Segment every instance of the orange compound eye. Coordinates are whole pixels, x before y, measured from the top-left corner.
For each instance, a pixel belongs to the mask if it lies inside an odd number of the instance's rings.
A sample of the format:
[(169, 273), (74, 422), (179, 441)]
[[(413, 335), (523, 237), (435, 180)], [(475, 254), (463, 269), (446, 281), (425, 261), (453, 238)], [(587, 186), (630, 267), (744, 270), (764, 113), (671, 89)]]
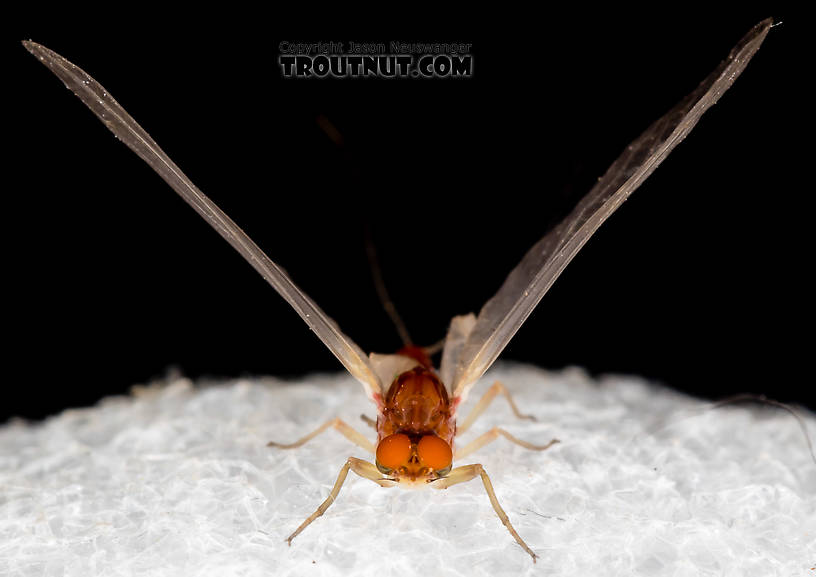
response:
[(384, 438), (378, 445), (376, 451), (376, 458), (378, 463), (389, 469), (396, 469), (405, 464), (411, 456), (411, 442), (408, 436), (401, 433), (397, 433)]
[(420, 440), (418, 444), (418, 456), (421, 462), (427, 466), (435, 470), (442, 470), (448, 468), (452, 462), (452, 451), (450, 445), (440, 438), (434, 435), (425, 435)]

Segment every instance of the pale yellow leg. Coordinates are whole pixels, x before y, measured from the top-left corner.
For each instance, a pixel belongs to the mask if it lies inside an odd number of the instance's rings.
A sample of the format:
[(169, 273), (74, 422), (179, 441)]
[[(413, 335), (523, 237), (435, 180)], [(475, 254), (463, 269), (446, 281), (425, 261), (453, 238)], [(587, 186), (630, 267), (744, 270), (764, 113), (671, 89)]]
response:
[(495, 426), (494, 428), (483, 434), (463, 447), (456, 450), (454, 458), (458, 460), (463, 458), (471, 453), (496, 440), (499, 436), (503, 436), (508, 440), (527, 449), (541, 451), (548, 449), (553, 445), (560, 442), (558, 439), (553, 439), (544, 445), (537, 445), (518, 439), (505, 430)]
[(536, 562), (536, 555), (519, 535), (512, 525), (507, 515), (500, 505), (496, 496), (491, 482), (481, 463), (454, 468), (449, 475), (433, 482), (431, 486), (438, 489), (444, 489), (450, 486), (471, 480), (478, 476), (480, 476), (491, 503), (497, 515), (516, 541), (532, 558), (534, 563)]
[(515, 416), (520, 419), (536, 420), (534, 416), (522, 414), (518, 409), (509, 392), (501, 382), (497, 381), (490, 387), (471, 411), (462, 423), (457, 425), (457, 429), (456, 434), (458, 435), (466, 431), (485, 410), (498, 394), (502, 394), (507, 400)]
[(377, 425), (375, 420), (363, 414), (360, 417), (365, 423), (376, 430)]
[(345, 480), (350, 469), (360, 476), (373, 481), (384, 487), (394, 486), (395, 482), (389, 479), (385, 479), (375, 465), (366, 461), (352, 457), (350, 457), (342, 468), (328, 497), (321, 504), (286, 540), (290, 546), (292, 540), (317, 518), (322, 515), (335, 500)]
[(294, 443), (286, 444), (270, 441), (266, 446), (288, 449), (296, 448), (301, 446), (329, 428), (332, 427), (339, 431), (345, 437), (355, 444), (373, 454), (375, 453), (375, 449), (374, 444), (349, 425), (339, 418), (335, 418), (328, 421), (322, 425), (317, 429)]

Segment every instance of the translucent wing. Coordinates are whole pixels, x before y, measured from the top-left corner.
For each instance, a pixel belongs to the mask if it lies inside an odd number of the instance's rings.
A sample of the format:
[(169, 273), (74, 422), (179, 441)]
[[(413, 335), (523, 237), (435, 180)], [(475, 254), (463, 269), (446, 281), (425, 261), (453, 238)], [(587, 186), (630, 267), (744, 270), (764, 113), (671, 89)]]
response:
[(442, 357), (440, 367), (440, 376), (443, 383), (450, 384), (454, 383), (455, 374), (468, 339), (476, 323), (476, 316), (471, 313), (466, 315), (456, 316), (451, 320), (444, 344)]
[(382, 387), (366, 356), (310, 298), (294, 284), (284, 270), (267, 257), (259, 247), (221, 210), (191, 182), (154, 141), (113, 98), (106, 90), (84, 71), (56, 53), (41, 45), (28, 41), (23, 45), (65, 83), (115, 135), (148, 164), (265, 278), (295, 310), (352, 375), (363, 384), (369, 397), (379, 404)]
[(480, 311), (475, 324), (457, 358), (457, 365), (452, 385), (453, 397), (464, 397), (472, 384), (488, 369), (566, 266), (598, 228), (656, 168), (697, 123), (703, 113), (719, 99), (744, 69), (765, 38), (773, 22), (768, 19), (753, 27), (732, 50), (728, 57), (694, 91), (638, 137), (609, 168), (606, 173), (564, 220), (534, 245), (510, 274), (496, 295), (489, 300)]

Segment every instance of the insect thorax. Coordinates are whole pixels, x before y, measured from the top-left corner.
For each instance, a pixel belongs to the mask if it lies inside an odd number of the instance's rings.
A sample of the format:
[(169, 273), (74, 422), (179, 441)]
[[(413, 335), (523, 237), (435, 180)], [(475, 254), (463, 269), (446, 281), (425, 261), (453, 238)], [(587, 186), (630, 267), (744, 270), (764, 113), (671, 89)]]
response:
[(423, 434), (434, 433), (451, 445), (455, 429), (455, 422), (451, 414), (450, 402), (446, 388), (434, 372), (423, 367), (416, 367), (402, 373), (394, 379), (386, 394), (383, 409), (377, 424), (379, 439), (400, 432), (417, 438)]

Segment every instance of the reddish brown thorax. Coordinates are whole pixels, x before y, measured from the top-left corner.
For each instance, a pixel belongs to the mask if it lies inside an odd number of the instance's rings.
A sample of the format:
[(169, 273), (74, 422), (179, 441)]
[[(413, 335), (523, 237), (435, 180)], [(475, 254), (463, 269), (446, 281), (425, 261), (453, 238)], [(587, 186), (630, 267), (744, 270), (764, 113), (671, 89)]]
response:
[(414, 359), (424, 367), (432, 371), (433, 366), (430, 358), (422, 347), (420, 347), (413, 345), (406, 345), (398, 351), (396, 354)]
[(451, 445), (455, 431), (455, 422), (451, 414), (450, 402), (446, 388), (431, 369), (421, 366), (400, 374), (392, 383), (385, 397), (383, 410), (377, 421), (378, 436), (379, 440), (396, 433), (404, 433), (412, 437), (433, 433)]

